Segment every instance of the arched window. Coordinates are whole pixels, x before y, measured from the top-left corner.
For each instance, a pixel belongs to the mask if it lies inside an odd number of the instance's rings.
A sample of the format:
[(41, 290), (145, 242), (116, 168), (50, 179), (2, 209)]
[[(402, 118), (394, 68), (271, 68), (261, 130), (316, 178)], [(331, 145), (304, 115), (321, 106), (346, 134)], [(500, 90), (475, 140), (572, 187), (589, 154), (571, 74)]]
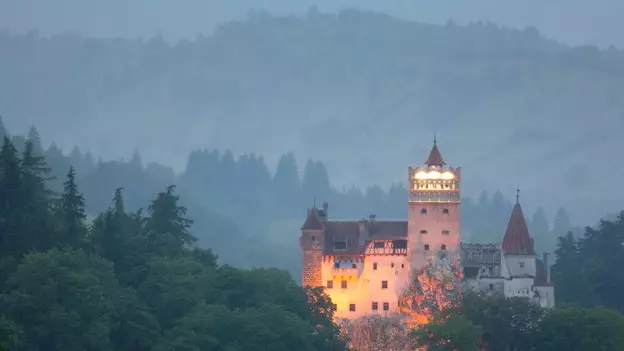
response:
[(426, 215), (427, 213), (427, 209), (423, 208), (422, 208), (420, 212), (422, 215)]

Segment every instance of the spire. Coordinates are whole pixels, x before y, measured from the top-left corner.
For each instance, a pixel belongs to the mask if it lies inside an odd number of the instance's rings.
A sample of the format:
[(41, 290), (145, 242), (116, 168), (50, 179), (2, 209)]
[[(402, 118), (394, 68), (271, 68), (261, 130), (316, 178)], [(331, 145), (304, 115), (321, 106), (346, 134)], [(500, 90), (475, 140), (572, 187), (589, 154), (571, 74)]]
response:
[(301, 228), (301, 230), (323, 230), (325, 229), (323, 224), (319, 216), (318, 211), (315, 206), (313, 208), (309, 210), (307, 217), (304, 223)]
[(516, 255), (535, 255), (534, 250), (525, 219), (519, 200), (519, 189), (517, 189), (517, 201), (513, 209), (503, 241), (502, 246), (503, 251), (505, 254)]
[(437, 146), (437, 138), (435, 132), (434, 134), (434, 143), (427, 160), (424, 162), (429, 166), (442, 166), (446, 164), (443, 159), (439, 150)]

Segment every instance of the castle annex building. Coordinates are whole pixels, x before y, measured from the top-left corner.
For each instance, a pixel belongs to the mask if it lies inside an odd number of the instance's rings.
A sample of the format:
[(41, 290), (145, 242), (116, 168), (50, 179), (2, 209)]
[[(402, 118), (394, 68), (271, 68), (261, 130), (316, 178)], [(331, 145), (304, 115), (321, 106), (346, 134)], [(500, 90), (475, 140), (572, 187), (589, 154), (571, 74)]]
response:
[[(461, 262), (465, 287), (500, 293), (509, 296), (524, 296), (545, 307), (554, 307), (554, 288), (550, 282), (548, 269), (539, 269), (533, 245), (519, 201), (514, 206), (507, 230), (501, 244), (475, 244), (461, 243), (460, 224), (460, 207), (461, 169), (447, 166), (435, 141), (424, 166), (408, 167), (408, 221), (389, 221), (378, 219), (373, 215), (358, 221), (329, 220), (329, 203), (324, 203), (321, 209), (313, 208), (308, 210), (307, 218), (301, 228), (300, 244), (303, 252), (303, 264), (302, 281), (305, 286), (324, 286), (337, 307), (337, 317), (353, 318), (372, 314), (391, 315), (399, 312), (399, 298), (409, 283), (412, 272), (418, 272), (434, 257), (442, 255), (451, 262)], [(543, 263), (548, 267), (546, 254)]]

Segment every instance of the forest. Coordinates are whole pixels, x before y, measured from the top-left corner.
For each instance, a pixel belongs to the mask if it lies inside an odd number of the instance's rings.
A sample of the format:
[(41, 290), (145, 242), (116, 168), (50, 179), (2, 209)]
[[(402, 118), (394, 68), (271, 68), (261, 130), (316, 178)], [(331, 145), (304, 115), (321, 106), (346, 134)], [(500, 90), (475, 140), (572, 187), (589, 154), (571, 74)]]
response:
[[(89, 219), (85, 197), (77, 180), (77, 172), (71, 163), (61, 181), (60, 191), (53, 191), (53, 173), (34, 138), (23, 138), (20, 151), (7, 135), (0, 150), (0, 350), (275, 350), (345, 350), (356, 341), (366, 343), (368, 349), (381, 340), (386, 350), (403, 350), (426, 346), (433, 350), (544, 350), (624, 350), (624, 306), (619, 298), (624, 282), (618, 268), (624, 264), (624, 211), (613, 221), (601, 220), (599, 226), (587, 228), (582, 236), (576, 238), (571, 232), (558, 238), (553, 276), (557, 289), (558, 308), (547, 312), (525, 300), (465, 293), (456, 304), (444, 310), (424, 329), (372, 337), (372, 322), (352, 334), (333, 322), (334, 305), (321, 288), (301, 288), (287, 271), (274, 268), (241, 269), (219, 263), (212, 249), (198, 246), (198, 237), (193, 235), (193, 222), (174, 185), (163, 186), (141, 209), (128, 209), (124, 189), (119, 187), (113, 192), (106, 208)], [(224, 235), (212, 230), (209, 235)]]
[[(64, 174), (70, 165), (75, 167), (77, 180), (86, 198), (86, 210), (89, 221), (109, 207), (111, 197), (117, 188), (124, 187), (126, 207), (133, 212), (141, 208), (157, 193), (168, 185), (175, 184), (190, 217), (195, 220), (193, 232), (200, 246), (211, 248), (220, 258), (220, 262), (244, 268), (271, 266), (286, 269), (300, 281), (301, 261), (298, 239), (307, 208), (326, 200), (330, 205), (330, 217), (338, 219), (359, 219), (375, 213), (379, 218), (404, 219), (407, 215), (407, 191), (404, 184), (396, 183), (386, 186), (376, 185), (362, 189), (355, 186), (338, 189), (332, 185), (328, 171), (322, 162), (309, 159), (301, 169), (292, 153), (283, 154), (274, 172), (270, 171), (261, 155), (245, 154), (236, 157), (231, 151), (197, 150), (189, 154), (184, 172), (178, 173), (164, 165), (152, 162), (145, 165), (138, 153), (120, 161), (102, 161), (76, 147), (66, 154), (54, 143), (44, 148), (36, 128), (32, 127), (25, 137), (15, 133), (10, 137), (18, 150), (23, 150), (26, 140), (32, 140), (36, 151), (45, 157), (51, 169), (50, 189), (58, 193), (62, 190)], [(462, 235), (465, 241), (501, 243), (514, 204), (499, 191), (492, 193), (483, 191), (479, 198), (462, 197)], [(543, 208), (539, 207), (527, 220), (538, 253), (554, 251), (558, 237), (570, 231), (579, 234), (583, 229), (574, 226), (565, 208), (561, 207), (553, 218), (548, 218)], [(0, 119), (0, 131), (11, 135), (3, 126)]]
[[(424, 160), (435, 129), (449, 162), (464, 167), (465, 193), (477, 198), (481, 190), (488, 190), (490, 202), (497, 188), (510, 198), (517, 184), (552, 216), (563, 205), (577, 223), (587, 223), (619, 206), (621, 196), (586, 164), (599, 163), (606, 173), (617, 174), (624, 171), (617, 160), (623, 125), (624, 53), (616, 48), (571, 47), (542, 36), (536, 28), (513, 29), (487, 22), (437, 25), (410, 21), (368, 11), (349, 10), (326, 14), (312, 9), (302, 16), (277, 16), (257, 11), (244, 20), (222, 23), (214, 32), (170, 43), (158, 35), (144, 38), (92, 38), (70, 33), (47, 36), (0, 31), (0, 105), (8, 127), (24, 132), (31, 124), (37, 126), (48, 144), (53, 140), (67, 152), (75, 145), (105, 160), (118, 160), (137, 148), (143, 160), (165, 164), (183, 173), (191, 153), (202, 148), (219, 149), (227, 167), (229, 148), (235, 157), (253, 151), (274, 168), (283, 153), (293, 151), (303, 171), (308, 159), (322, 160), (334, 185), (381, 185), (386, 192), (389, 183), (405, 180), (405, 166)], [(216, 154), (195, 153), (197, 162), (214, 162)], [(299, 197), (310, 207), (312, 196)]]

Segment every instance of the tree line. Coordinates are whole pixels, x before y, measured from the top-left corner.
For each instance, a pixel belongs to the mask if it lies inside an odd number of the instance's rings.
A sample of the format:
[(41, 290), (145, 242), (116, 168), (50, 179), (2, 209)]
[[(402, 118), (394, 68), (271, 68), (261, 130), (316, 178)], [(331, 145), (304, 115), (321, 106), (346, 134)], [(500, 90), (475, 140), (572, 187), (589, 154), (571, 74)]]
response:
[(10, 139), (5, 137), (0, 157), (0, 349), (7, 350), (341, 350), (345, 348), (332, 321), (333, 306), (321, 289), (303, 289), (284, 271), (273, 269), (242, 270), (217, 263), (217, 257), (211, 250), (199, 248), (190, 230), (193, 224), (172, 185), (158, 193), (144, 210), (130, 211), (126, 208), (122, 189), (117, 189), (108, 208), (88, 223), (85, 200), (76, 181), (76, 171), (70, 167), (64, 180), (62, 192), (55, 194), (46, 185), (51, 172), (44, 158), (36, 153), (32, 142), (27, 140), (20, 154)]

